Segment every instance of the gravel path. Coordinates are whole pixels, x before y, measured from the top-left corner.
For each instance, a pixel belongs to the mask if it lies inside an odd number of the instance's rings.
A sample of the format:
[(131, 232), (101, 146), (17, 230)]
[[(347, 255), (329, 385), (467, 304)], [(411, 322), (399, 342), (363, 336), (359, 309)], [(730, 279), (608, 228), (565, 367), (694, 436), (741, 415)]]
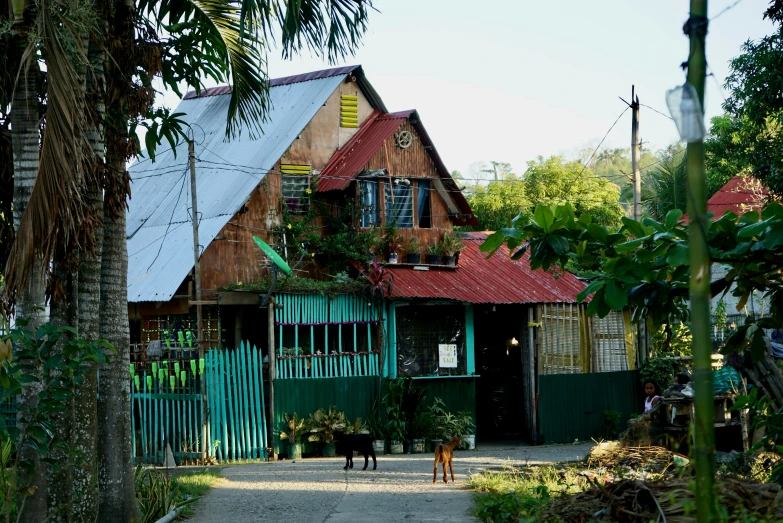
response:
[(431, 484), (433, 459), (431, 454), (418, 455), (380, 456), (377, 470), (373, 471), (371, 459), (367, 471), (362, 471), (363, 458), (354, 458), (354, 470), (343, 471), (344, 458), (321, 458), (232, 466), (220, 470), (223, 477), (194, 508), (196, 515), (188, 519), (189, 523), (222, 523), (288, 520), (331, 523), (346, 522), (386, 522), (397, 521), (426, 522), (430, 521), (447, 522), (478, 521), (468, 514), (473, 505), (472, 494), (464, 487), (469, 475), (487, 467), (497, 467), (506, 464), (540, 464), (582, 459), (591, 448), (590, 444), (536, 447), (507, 445), (484, 445), (479, 450), (458, 452), (453, 463), (457, 484), (442, 483), (442, 469), (435, 485)]

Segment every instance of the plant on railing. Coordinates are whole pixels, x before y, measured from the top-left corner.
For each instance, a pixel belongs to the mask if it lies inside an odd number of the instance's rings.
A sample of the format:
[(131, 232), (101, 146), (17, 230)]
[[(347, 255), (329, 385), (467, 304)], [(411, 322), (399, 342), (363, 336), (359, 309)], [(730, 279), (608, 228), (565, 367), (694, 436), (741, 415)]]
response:
[(337, 410), (336, 406), (332, 406), (328, 409), (319, 409), (312, 413), (305, 422), (305, 431), (309, 433), (308, 438), (309, 442), (334, 443), (334, 431), (341, 431), (345, 430), (347, 424), (344, 412)]
[(8, 427), (0, 415), (0, 448), (15, 450), (14, 460), (10, 463), (10, 454), (4, 453), (8, 461), (0, 477), (0, 486), (6, 523), (10, 521), (13, 503), (20, 513), (27, 497), (35, 492), (35, 487), (29, 484), (29, 478), (34, 477), (36, 461), (46, 462), (56, 459), (59, 467), (68, 467), (78, 462), (79, 456), (72, 452), (67, 442), (52, 432), (52, 416), (67, 410), (78, 384), (82, 381), (91, 363), (103, 364), (108, 361), (105, 350), (114, 351), (113, 347), (104, 340), (89, 342), (82, 339), (72, 339), (78, 332), (73, 328), (46, 323), (32, 332), (26, 329), (26, 320), (18, 320), (15, 328), (0, 339), (0, 404), (5, 404), (28, 387), (38, 390), (38, 402), (17, 402), (17, 427)]

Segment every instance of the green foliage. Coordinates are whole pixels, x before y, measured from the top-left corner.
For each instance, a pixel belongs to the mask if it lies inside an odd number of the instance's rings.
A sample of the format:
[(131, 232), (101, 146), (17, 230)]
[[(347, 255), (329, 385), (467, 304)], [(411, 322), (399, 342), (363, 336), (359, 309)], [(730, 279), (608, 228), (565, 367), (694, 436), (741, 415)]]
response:
[(464, 242), (461, 239), (456, 233), (447, 231), (443, 236), (439, 244), (439, 249), (442, 255), (447, 256), (453, 256), (465, 248)]
[(681, 367), (677, 360), (665, 358), (648, 358), (640, 365), (640, 383), (643, 384), (648, 380), (652, 379), (657, 383), (661, 391), (667, 388), (672, 382), (675, 376)]
[[(748, 409), (752, 422), (750, 428), (754, 430), (764, 430), (764, 437), (750, 449), (752, 453), (762, 450), (779, 454), (783, 454), (783, 408), (776, 411), (770, 408), (768, 396), (758, 396), (758, 387), (753, 387), (748, 395), (738, 396), (731, 411)], [(774, 465), (770, 473), (771, 480), (780, 483), (783, 479), (783, 460), (778, 460)]]
[(652, 357), (661, 358), (676, 356), (692, 356), (692, 336), (689, 325), (685, 323), (679, 323), (672, 325), (670, 322), (660, 326), (658, 330), (652, 334)]
[[(34, 384), (40, 389), (37, 403), (17, 402), (17, 427), (7, 427), (4, 417), (0, 417), (0, 443), (3, 449), (14, 448), (15, 452), (10, 479), (1, 474), (0, 484), (5, 513), (9, 513), (14, 497), (31, 495), (31, 486), (24, 483), (23, 478), (34, 478), (35, 464), (29, 457), (35, 455), (54, 470), (74, 465), (80, 457), (71, 452), (68, 442), (56, 436), (53, 425), (53, 415), (68, 410), (76, 388), (82, 381), (90, 363), (107, 363), (104, 349), (115, 350), (104, 340), (90, 342), (73, 338), (77, 331), (70, 327), (58, 327), (47, 322), (33, 331), (25, 329), (27, 322), (19, 319), (16, 327), (0, 339), (0, 404), (5, 404), (21, 393), (24, 387)], [(64, 460), (55, 459), (53, 453), (58, 450), (68, 457)], [(4, 451), (3, 458), (10, 458)]]
[(480, 223), (480, 228), (490, 230), (498, 230), (509, 227), (513, 221), (521, 222), (526, 221), (532, 216), (537, 205), (557, 205), (568, 203), (578, 212), (592, 212), (595, 222), (606, 225), (619, 225), (621, 218), (625, 213), (619, 201), (620, 190), (618, 186), (584, 168), (582, 164), (575, 161), (567, 162), (561, 157), (556, 156), (546, 159), (542, 157), (529, 163), (523, 176), (508, 175), (502, 181), (490, 182), (486, 187), (476, 186), (469, 197), (469, 203)]
[(313, 442), (330, 443), (334, 443), (334, 432), (345, 430), (348, 423), (345, 418), (345, 412), (337, 410), (336, 406), (332, 406), (328, 409), (318, 409), (308, 417), (304, 424), (304, 432), (308, 433), (308, 441)]
[[(568, 263), (575, 262), (585, 270), (589, 285), (576, 297), (582, 302), (592, 295), (586, 314), (604, 317), (612, 310), (631, 309), (633, 322), (647, 320), (653, 329), (669, 322), (687, 321), (685, 300), (688, 294), (690, 275), (688, 232), (681, 220), (683, 212), (672, 209), (661, 222), (648, 217), (638, 221), (623, 217), (622, 227), (612, 228), (594, 223), (590, 214), (576, 215), (572, 207), (567, 204), (555, 207), (537, 206), (532, 219), (518, 220), (512, 226), (490, 235), (481, 247), (482, 252), (493, 253), (505, 243), (517, 259), (529, 250), (531, 269), (564, 269)], [(740, 311), (753, 291), (765, 292), (770, 304), (769, 316), (739, 327), (726, 343), (725, 351), (750, 349), (755, 359), (763, 355), (763, 328), (780, 328), (783, 315), (783, 207), (773, 202), (761, 212), (750, 212), (738, 217), (731, 213), (704, 225), (712, 260), (729, 268), (727, 275), (711, 284), (712, 295), (729, 290), (738, 298)]]
[[(365, 288), (365, 284), (359, 281), (342, 278), (327, 281), (310, 279), (293, 275), (285, 277), (279, 278), (275, 287), (278, 292), (307, 293), (315, 293), (323, 295), (344, 294), (358, 294)], [(243, 282), (229, 284), (219, 290), (263, 292), (267, 292), (271, 285), (271, 277), (265, 277), (260, 282), (247, 284)]]
[(171, 511), (194, 502), (199, 498), (195, 497), (183, 496), (176, 480), (172, 480), (162, 473), (147, 469), (140, 465), (136, 468), (134, 479), (137, 503), (141, 516), (140, 523), (152, 523), (167, 515)]
[(286, 430), (280, 432), (279, 436), (281, 440), (287, 440), (291, 443), (301, 443), (306, 435), (306, 420), (299, 418), (295, 411), (292, 415), (284, 414)]
[(413, 236), (409, 239), (407, 249), (407, 253), (412, 254), (420, 254), (421, 250), (421, 244), (419, 238), (415, 236)]
[(542, 499), (531, 496), (520, 497), (514, 492), (508, 492), (499, 494), (491, 493), (474, 495), (475, 504), (474, 515), (479, 518), (482, 522), (493, 523), (514, 523), (518, 522), (524, 518), (535, 515), (540, 507), (544, 503)]
[(606, 435), (609, 439), (616, 439), (618, 435), (619, 424), (622, 415), (620, 412), (610, 409), (605, 409), (603, 413), (604, 422), (604, 426)]
[(406, 434), (406, 417), (403, 406), (403, 403), (407, 387), (405, 378), (399, 377), (394, 380), (389, 381), (387, 385), (387, 389), (382, 401), (386, 408), (386, 416), (385, 431), (390, 440), (402, 441)]

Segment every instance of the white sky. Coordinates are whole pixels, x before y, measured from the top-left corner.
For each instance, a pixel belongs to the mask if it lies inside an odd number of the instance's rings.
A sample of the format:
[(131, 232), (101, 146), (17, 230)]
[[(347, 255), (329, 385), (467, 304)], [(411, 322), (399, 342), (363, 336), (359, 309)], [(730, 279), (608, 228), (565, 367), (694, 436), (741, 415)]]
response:
[[(374, 0), (380, 12), (371, 14), (369, 31), (360, 50), (344, 63), (361, 65), (391, 112), (415, 107), (448, 168), (466, 173), (475, 161), (508, 161), (521, 173), (529, 160), (554, 154), (574, 155), (580, 148), (595, 147), (625, 106), (618, 96), (630, 101), (631, 84), (635, 84), (641, 102), (666, 113), (665, 91), (685, 81), (680, 65), (688, 56), (688, 40), (681, 30), (690, 4), (685, 0), (487, 0), (481, 2), (458, 0)], [(761, 19), (768, 0), (743, 0), (710, 24), (707, 45), (707, 59), (721, 86), (728, 71), (728, 60), (738, 55), (745, 39), (757, 39), (772, 32), (772, 24)], [(641, 107), (641, 137), (651, 148), (662, 148), (678, 138), (672, 121)], [(330, 67), (326, 62), (309, 56), (283, 61), (278, 50), (269, 50), (269, 75), (274, 78)], [(604, 146), (627, 147), (630, 141), (630, 110), (613, 130)], [(723, 96), (712, 78), (707, 78), (707, 118), (720, 114)], [(711, 17), (737, 0), (711, 0)], [(166, 93), (165, 104), (174, 108), (179, 101), (174, 93)]]

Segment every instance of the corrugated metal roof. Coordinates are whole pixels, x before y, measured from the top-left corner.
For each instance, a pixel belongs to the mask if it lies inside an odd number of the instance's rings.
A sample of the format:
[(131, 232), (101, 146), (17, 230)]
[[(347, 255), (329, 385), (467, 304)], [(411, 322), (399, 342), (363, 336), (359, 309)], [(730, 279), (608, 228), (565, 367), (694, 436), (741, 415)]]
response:
[[(345, 77), (350, 74), (354, 76), (357, 83), (365, 96), (369, 101), (371, 105), (385, 112), (386, 108), (375, 90), (365, 77), (362, 67), (357, 65), (346, 66), (316, 71), (284, 77), (269, 80), (270, 87), (273, 87), (339, 76)], [(183, 99), (189, 99), (227, 94), (231, 94), (231, 88), (228, 86), (220, 86), (211, 88), (202, 89), (198, 95), (195, 91), (190, 91), (185, 95)]]
[(739, 176), (735, 176), (708, 200), (707, 205), (707, 211), (714, 214), (714, 219), (722, 217), (726, 212), (730, 211), (739, 215), (763, 207), (765, 198), (768, 194), (767, 189), (760, 184), (757, 180)]
[(335, 190), (344, 190), (355, 176), (359, 174), (372, 157), (394, 133), (405, 120), (409, 120), (431, 157), (441, 178), (441, 183), (434, 185), (446, 202), (452, 215), (453, 222), (458, 225), (479, 225), (468, 203), (447, 170), (426, 131), (417, 112), (412, 110), (387, 114), (376, 111), (361, 124), (359, 130), (340, 150), (336, 151), (320, 174), (317, 191), (324, 192)]
[[(196, 143), (198, 207), (201, 225), (199, 239), (204, 249), (246, 201), (267, 170), (271, 169), (347, 75), (341, 74), (305, 81), (274, 86), (270, 91), (272, 107), (263, 126), (264, 136), (252, 139), (244, 133), (231, 141), (226, 141), (225, 130), (229, 96), (196, 97), (182, 101), (175, 111), (186, 113), (184, 120), (192, 125)], [(157, 154), (155, 162), (142, 161), (131, 166), (132, 191), (127, 218), (127, 235), (129, 239), (128, 298), (130, 302), (149, 301), (168, 301), (193, 267), (192, 234), (189, 209), (191, 205), (187, 144), (182, 143), (173, 151), (169, 150)]]
[(478, 250), (487, 233), (469, 233), (463, 240), (466, 246), (459, 256), (459, 269), (419, 271), (402, 267), (389, 269), (394, 278), (392, 298), (450, 299), (463, 302), (500, 304), (523, 303), (575, 303), (577, 294), (585, 288), (584, 284), (568, 271), (556, 277), (551, 273), (540, 270), (531, 271), (528, 258), (516, 261), (511, 260), (507, 250), (502, 248), (489, 260)]

